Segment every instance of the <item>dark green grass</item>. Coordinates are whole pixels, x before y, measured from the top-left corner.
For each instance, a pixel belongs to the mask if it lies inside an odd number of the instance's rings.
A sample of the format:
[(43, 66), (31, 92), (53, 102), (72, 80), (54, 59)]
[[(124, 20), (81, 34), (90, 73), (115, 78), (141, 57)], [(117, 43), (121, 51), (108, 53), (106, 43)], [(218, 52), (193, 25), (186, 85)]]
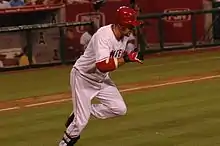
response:
[[(213, 71), (220, 71), (220, 56), (219, 58), (220, 52), (202, 53), (191, 55), (172, 56), (170, 57), (154, 58), (146, 59), (144, 65), (140, 65), (135, 63), (131, 63), (122, 67), (118, 70), (112, 73), (111, 75), (113, 79), (118, 85), (122, 84), (133, 83), (141, 81), (147, 81), (149, 82), (153, 80), (164, 79), (168, 78), (186, 76), (194, 74), (200, 74), (209, 73)], [(24, 71), (13, 73), (0, 73), (0, 101), (16, 99), (50, 94), (54, 93), (65, 92), (69, 91), (69, 73), (71, 69), (71, 66), (67, 66), (65, 67), (60, 67), (30, 71)]]
[[(191, 83), (187, 83), (179, 85), (174, 85), (152, 89), (145, 91), (138, 91), (131, 93), (124, 93), (123, 95), (128, 106), (128, 111), (127, 115), (122, 117), (104, 120), (90, 120), (89, 124), (83, 133), (82, 138), (76, 146), (161, 146), (218, 146), (220, 143), (220, 120), (219, 116), (220, 108), (220, 85), (220, 79), (202, 81)], [(2, 120), (0, 120), (0, 137), (1, 145), (6, 146), (56, 146), (62, 135), (64, 128), (64, 123), (72, 108), (71, 102), (59, 104), (39, 107), (19, 110), (20, 111), (1, 112), (0, 116)]]

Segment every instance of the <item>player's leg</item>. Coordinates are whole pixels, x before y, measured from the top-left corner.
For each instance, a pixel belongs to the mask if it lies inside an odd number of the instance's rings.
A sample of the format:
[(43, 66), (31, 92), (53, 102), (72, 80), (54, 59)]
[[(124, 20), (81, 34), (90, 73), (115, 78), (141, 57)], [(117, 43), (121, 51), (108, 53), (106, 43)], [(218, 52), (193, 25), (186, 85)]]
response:
[(80, 75), (79, 72), (73, 69), (73, 70), (71, 73), (71, 88), (73, 101), (74, 115), (72, 122), (70, 118), (69, 123), (69, 124), (64, 134), (63, 138), (60, 143), (59, 146), (72, 146), (79, 140), (80, 136), (80, 134), (87, 124), (90, 117), (91, 109), (91, 100), (98, 92), (98, 91), (91, 88), (91, 84)]
[[(73, 78), (77, 77), (74, 75), (76, 75), (76, 71), (74, 68), (71, 70), (70, 77), (70, 84), (71, 88), (72, 98), (73, 106), (74, 104), (75, 98), (74, 100), (75, 96), (75, 79)], [(66, 129), (72, 122), (75, 116), (74, 111), (74, 109), (69, 116), (65, 124)], [(74, 105), (73, 108), (75, 107)]]
[(96, 117), (97, 118), (104, 119), (117, 116), (125, 115), (127, 111), (126, 105), (120, 93), (113, 82), (109, 79), (108, 81), (104, 83), (101, 90), (97, 96), (96, 96), (100, 101), (102, 103), (98, 104), (92, 104), (92, 109), (91, 111), (92, 115)]
[[(74, 80), (76, 71), (74, 68), (71, 70), (70, 77), (70, 84), (71, 88), (72, 98), (73, 105), (74, 105), (75, 97), (75, 78)], [(66, 129), (72, 122), (75, 116), (74, 111), (74, 109), (69, 116), (65, 124)], [(76, 106), (73, 106), (73, 110), (74, 108)]]
[(72, 122), (75, 116), (74, 112), (72, 112), (69, 116), (65, 124), (66, 129)]

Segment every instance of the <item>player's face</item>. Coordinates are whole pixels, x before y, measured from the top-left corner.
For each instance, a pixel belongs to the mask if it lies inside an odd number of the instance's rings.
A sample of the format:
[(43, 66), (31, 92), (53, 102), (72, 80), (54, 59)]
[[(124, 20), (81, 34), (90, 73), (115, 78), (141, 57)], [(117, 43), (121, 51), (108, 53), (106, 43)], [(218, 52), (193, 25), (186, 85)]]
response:
[(129, 37), (130, 35), (133, 31), (133, 29), (126, 28), (123, 32), (123, 35)]
[(133, 26), (128, 26), (130, 27), (123, 27), (121, 31), (122, 35), (125, 36), (129, 37), (131, 34), (132, 32), (133, 34), (134, 28)]

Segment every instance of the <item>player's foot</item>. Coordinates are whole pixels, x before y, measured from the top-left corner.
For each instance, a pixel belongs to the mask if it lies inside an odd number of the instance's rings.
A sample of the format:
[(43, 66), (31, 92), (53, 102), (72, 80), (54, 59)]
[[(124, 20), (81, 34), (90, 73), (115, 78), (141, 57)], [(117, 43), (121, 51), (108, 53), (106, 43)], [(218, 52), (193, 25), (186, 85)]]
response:
[(62, 139), (59, 144), (59, 146), (74, 146), (76, 142), (80, 139), (80, 136), (73, 138), (72, 138), (65, 132), (64, 131), (64, 135)]
[(65, 124), (66, 128), (71, 124), (75, 116), (74, 117), (74, 113), (72, 113), (68, 118)]

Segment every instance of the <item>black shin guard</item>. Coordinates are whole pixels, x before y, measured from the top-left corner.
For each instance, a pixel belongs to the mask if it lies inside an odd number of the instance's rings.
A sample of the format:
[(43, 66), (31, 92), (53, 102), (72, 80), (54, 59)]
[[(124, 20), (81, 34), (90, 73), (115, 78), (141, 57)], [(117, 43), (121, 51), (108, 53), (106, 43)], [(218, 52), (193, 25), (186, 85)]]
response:
[(64, 131), (64, 136), (62, 140), (68, 145), (66, 146), (74, 146), (74, 145), (80, 138), (80, 136), (73, 138), (72, 138), (65, 132)]
[(65, 124), (66, 128), (71, 124), (75, 116), (74, 117), (74, 113), (72, 113), (68, 118)]

